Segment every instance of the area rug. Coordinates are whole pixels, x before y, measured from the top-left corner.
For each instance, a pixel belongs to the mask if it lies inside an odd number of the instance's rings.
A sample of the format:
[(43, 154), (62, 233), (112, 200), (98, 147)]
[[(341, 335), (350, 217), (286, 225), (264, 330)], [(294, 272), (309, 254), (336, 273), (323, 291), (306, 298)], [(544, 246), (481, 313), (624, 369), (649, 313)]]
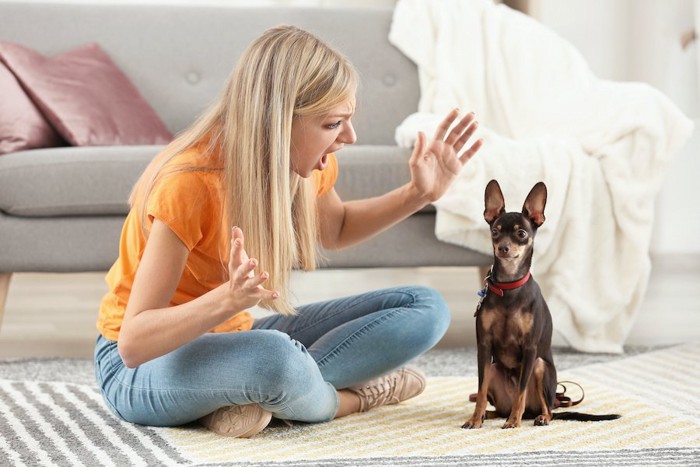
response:
[[(273, 465), (514, 465), (527, 464), (568, 465), (700, 465), (700, 402), (695, 391), (700, 385), (700, 344), (693, 343), (642, 353), (626, 358), (608, 358), (596, 363), (576, 367), (574, 354), (559, 358), (560, 378), (577, 381), (586, 389), (586, 399), (576, 410), (592, 413), (621, 413), (621, 420), (590, 423), (556, 421), (545, 427), (534, 427), (527, 421), (521, 429), (501, 430), (502, 420), (490, 420), (479, 431), (459, 428), (474, 409), (467, 396), (476, 390), (475, 368), (470, 364), (461, 376), (454, 368), (474, 361), (473, 352), (428, 353), (419, 363), (431, 376), (425, 393), (410, 401), (322, 424), (273, 424), (253, 439), (224, 439), (194, 425), (177, 428), (148, 428), (120, 422), (105, 407), (94, 384), (83, 380), (88, 363), (76, 370), (76, 375), (62, 375), (62, 381), (48, 381), (36, 362), (0, 363), (0, 465)], [(20, 378), (14, 373), (24, 366), (27, 376)]]

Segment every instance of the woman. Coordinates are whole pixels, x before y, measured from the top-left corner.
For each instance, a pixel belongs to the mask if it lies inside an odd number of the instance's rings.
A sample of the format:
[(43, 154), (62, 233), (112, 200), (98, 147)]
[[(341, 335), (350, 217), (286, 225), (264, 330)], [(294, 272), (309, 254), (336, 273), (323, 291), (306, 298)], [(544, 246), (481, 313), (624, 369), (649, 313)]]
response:
[[(332, 188), (338, 172), (334, 152), (356, 140), (351, 120), (354, 111), (357, 74), (347, 59), (312, 35), (294, 27), (283, 26), (268, 30), (246, 49), (217, 102), (191, 127), (182, 133), (153, 160), (135, 186), (130, 199), (131, 208), (122, 232), (119, 257), (107, 275), (109, 291), (102, 301), (97, 326), (100, 332), (95, 349), (96, 373), (105, 400), (116, 415), (128, 421), (152, 426), (175, 426), (197, 420), (217, 433), (248, 438), (263, 430), (273, 416), (282, 420), (324, 421), (413, 397), (422, 391), (426, 381), (419, 371), (402, 365), (435, 345), (447, 329), (450, 314), (438, 292), (425, 287), (401, 287), (297, 307), (289, 302), (288, 283), (292, 268), (315, 269), (318, 243), (329, 249), (353, 245), (395, 224), (442, 195), (467, 160), (480, 148), (481, 140), (457, 156), (478, 125), (470, 113), (447, 132), (459, 113), (451, 111), (430, 143), (421, 133), (410, 161), (412, 179), (406, 185), (377, 198), (343, 203)], [(245, 310), (258, 304), (279, 313), (255, 320)]]

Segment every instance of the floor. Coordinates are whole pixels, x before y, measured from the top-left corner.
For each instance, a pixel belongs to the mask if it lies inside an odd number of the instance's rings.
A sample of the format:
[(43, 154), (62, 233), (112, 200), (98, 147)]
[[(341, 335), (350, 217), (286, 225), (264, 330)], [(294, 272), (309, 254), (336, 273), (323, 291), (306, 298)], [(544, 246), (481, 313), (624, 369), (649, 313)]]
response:
[[(15, 357), (90, 357), (96, 333), (95, 327), (96, 311), (101, 297), (105, 292), (104, 273), (54, 274), (20, 273), (12, 276), (0, 337), (0, 358)], [(299, 303), (324, 299), (386, 286), (416, 283), (431, 285), (442, 291), (453, 313), (452, 325), (438, 346), (445, 348), (471, 346), (475, 344), (473, 313), (477, 298), (475, 293), (480, 282), (477, 268), (417, 268), (413, 269), (386, 269), (326, 270), (293, 276), (293, 285)], [(647, 295), (627, 341), (628, 345), (638, 346), (659, 345), (697, 341), (700, 337), (700, 255), (682, 256), (654, 257), (652, 275)], [(554, 345), (566, 345), (560, 337), (555, 336)]]

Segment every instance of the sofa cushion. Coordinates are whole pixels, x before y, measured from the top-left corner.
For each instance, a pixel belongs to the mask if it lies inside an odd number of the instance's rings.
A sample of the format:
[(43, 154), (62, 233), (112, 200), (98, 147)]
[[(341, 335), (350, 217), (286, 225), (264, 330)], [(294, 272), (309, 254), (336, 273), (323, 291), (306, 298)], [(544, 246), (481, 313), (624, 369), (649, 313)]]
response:
[(65, 143), (40, 113), (26, 94), (13, 74), (12, 74), (0, 60), (0, 96), (2, 96), (2, 106), (0, 106), (0, 155), (21, 150), (65, 145)]
[(72, 145), (81, 146), (164, 144), (170, 141), (172, 136), (158, 116), (127, 77), (97, 44), (89, 44), (51, 58), (47, 58), (29, 48), (11, 42), (1, 41), (0, 46), (0, 57), (23, 85), (32, 100), (55, 129)]
[(128, 210), (127, 200), (132, 187), (150, 160), (161, 150), (163, 146), (121, 146), (117, 147), (100, 147), (37, 149), (9, 154), (0, 157), (0, 212), (14, 216), (37, 217), (107, 215), (126, 214)]
[[(339, 165), (339, 173), (335, 188), (341, 199), (346, 200), (360, 199), (379, 196), (410, 181), (410, 170), (408, 164), (411, 153), (410, 149), (393, 146), (369, 145), (358, 145), (356, 146), (348, 146), (336, 154)], [(434, 207), (430, 204), (421, 210), (422, 213), (435, 212)]]
[[(0, 157), (0, 212), (14, 216), (33, 217), (104, 215), (125, 215), (128, 211), (127, 200), (132, 187), (150, 160), (161, 150), (163, 146), (122, 146), (118, 147), (99, 147), (38, 149), (10, 154)], [(347, 200), (376, 196), (405, 183), (411, 178), (408, 166), (409, 150), (392, 146), (348, 146), (338, 153), (339, 175), (335, 188), (342, 199)], [(430, 205), (422, 211), (431, 213), (435, 209)]]

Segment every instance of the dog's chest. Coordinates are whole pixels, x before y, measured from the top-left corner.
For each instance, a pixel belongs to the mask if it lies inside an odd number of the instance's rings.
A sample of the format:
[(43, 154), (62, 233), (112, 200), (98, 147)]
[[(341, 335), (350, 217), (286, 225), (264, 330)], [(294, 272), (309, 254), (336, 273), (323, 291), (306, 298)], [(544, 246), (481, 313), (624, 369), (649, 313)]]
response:
[(520, 348), (524, 343), (533, 326), (534, 316), (532, 312), (523, 308), (508, 308), (495, 306), (497, 307), (483, 307), (480, 311), (478, 321), (483, 330), (485, 335), (489, 337), (494, 349), (499, 349), (504, 353), (513, 353), (513, 351)]

